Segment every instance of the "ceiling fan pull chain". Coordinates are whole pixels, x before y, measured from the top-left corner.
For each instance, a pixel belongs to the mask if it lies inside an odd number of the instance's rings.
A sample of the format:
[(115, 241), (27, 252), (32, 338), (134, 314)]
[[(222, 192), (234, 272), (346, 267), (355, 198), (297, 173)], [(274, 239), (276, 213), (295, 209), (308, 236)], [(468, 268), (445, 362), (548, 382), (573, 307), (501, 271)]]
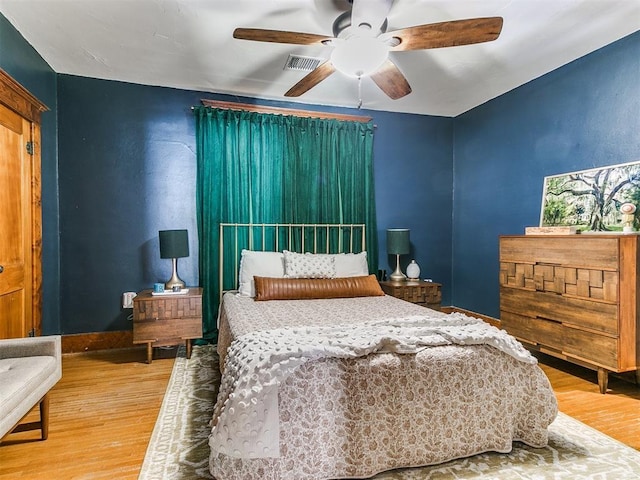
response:
[(362, 76), (358, 76), (358, 99), (359, 99), (357, 108), (360, 109), (362, 105), (362, 97), (361, 90)]

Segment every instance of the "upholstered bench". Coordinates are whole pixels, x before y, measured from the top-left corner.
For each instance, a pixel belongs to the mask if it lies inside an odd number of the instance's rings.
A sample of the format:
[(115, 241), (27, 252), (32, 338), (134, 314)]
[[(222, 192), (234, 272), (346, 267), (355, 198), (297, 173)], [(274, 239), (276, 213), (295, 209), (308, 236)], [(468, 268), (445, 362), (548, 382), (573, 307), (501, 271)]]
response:
[[(48, 437), (48, 393), (61, 377), (62, 373), (61, 356), (61, 336), (50, 336), (0, 340), (0, 440), (10, 433), (29, 430), (41, 429), (43, 441)], [(18, 424), (38, 403), (40, 407), (40, 421)]]

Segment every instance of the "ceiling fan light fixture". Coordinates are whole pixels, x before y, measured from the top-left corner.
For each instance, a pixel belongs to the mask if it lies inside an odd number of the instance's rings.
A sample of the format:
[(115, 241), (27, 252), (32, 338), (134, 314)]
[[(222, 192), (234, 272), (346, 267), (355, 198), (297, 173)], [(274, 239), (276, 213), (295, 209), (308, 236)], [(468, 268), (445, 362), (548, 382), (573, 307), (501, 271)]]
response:
[(375, 37), (361, 36), (353, 36), (346, 39), (335, 47), (331, 55), (331, 61), (337, 70), (346, 75), (353, 77), (361, 77), (370, 75), (376, 71), (388, 58), (388, 46)]

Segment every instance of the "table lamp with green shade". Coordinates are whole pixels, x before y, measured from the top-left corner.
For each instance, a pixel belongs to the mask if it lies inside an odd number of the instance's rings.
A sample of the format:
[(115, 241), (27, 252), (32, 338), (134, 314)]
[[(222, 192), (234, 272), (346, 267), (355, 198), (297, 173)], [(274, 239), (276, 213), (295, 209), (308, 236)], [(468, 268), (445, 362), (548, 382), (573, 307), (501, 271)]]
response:
[(160, 255), (161, 258), (172, 258), (172, 276), (165, 284), (165, 289), (171, 290), (174, 286), (185, 287), (185, 282), (178, 277), (177, 270), (177, 258), (189, 257), (188, 232), (185, 228), (184, 230), (169, 230), (159, 231)]
[(400, 255), (405, 255), (410, 253), (409, 229), (399, 229), (396, 228), (392, 229), (387, 229), (387, 250), (388, 254), (396, 255), (396, 267), (394, 272), (390, 276), (390, 281), (404, 281), (406, 277), (402, 272), (400, 268)]

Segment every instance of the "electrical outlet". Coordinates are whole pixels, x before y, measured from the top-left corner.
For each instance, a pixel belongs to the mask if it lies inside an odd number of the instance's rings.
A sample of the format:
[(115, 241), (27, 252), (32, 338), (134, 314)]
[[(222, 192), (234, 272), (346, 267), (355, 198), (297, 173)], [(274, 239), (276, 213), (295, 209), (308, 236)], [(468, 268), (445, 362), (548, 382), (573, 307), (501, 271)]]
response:
[(133, 299), (136, 295), (136, 293), (134, 292), (124, 292), (122, 296), (122, 307), (125, 308), (133, 308)]

